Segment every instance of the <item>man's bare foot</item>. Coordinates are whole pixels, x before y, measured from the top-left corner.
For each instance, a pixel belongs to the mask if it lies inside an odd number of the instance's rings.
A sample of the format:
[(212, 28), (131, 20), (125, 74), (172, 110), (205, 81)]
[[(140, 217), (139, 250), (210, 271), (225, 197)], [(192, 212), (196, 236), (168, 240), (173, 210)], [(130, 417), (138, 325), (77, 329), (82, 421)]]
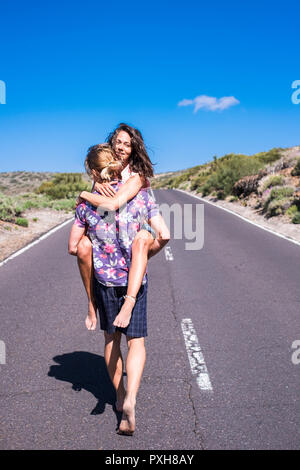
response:
[(134, 435), (133, 434), (135, 430), (135, 403), (136, 403), (135, 399), (131, 399), (128, 397), (126, 397), (123, 406), (123, 413), (122, 417), (118, 431), (119, 434), (132, 435)]
[(93, 303), (91, 302), (89, 302), (89, 310), (87, 316), (85, 320), (85, 324), (88, 330), (95, 330), (96, 328), (97, 318), (96, 313), (96, 309)]
[(116, 317), (113, 323), (114, 326), (119, 327), (126, 328), (129, 324), (131, 319), (132, 311), (134, 306), (134, 302), (130, 299), (126, 298), (119, 313)]

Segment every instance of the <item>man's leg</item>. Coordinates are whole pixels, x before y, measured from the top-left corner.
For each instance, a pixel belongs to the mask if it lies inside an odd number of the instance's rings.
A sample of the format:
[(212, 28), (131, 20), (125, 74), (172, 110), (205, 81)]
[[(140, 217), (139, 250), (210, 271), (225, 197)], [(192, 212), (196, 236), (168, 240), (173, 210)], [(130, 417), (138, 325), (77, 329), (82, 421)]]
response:
[[(131, 266), (129, 272), (128, 281), (127, 294), (131, 296), (136, 297), (141, 285), (146, 270), (148, 259), (148, 253), (154, 240), (151, 234), (145, 230), (140, 230), (135, 237), (132, 246)], [(132, 311), (135, 304), (131, 299), (126, 298), (119, 313), (113, 323), (114, 326), (118, 326), (124, 328), (126, 328), (130, 322)]]
[(77, 252), (77, 259), (78, 265), (83, 283), (87, 294), (88, 300), (88, 314), (85, 321), (86, 325), (89, 330), (95, 330), (97, 321), (96, 310), (97, 310), (93, 291), (93, 280), (94, 276), (93, 271), (92, 245), (90, 239), (84, 235), (80, 241), (78, 245)]
[(135, 431), (135, 410), (136, 398), (145, 364), (146, 358), (146, 352), (144, 340), (144, 337), (139, 338), (135, 338), (127, 336), (128, 353), (126, 361), (127, 385), (127, 390), (123, 406), (123, 414), (119, 429), (120, 433), (131, 434)]
[(108, 334), (105, 330), (104, 334), (105, 338), (104, 356), (109, 375), (112, 382), (116, 391), (117, 398), (116, 407), (117, 411), (122, 411), (126, 391), (125, 390), (123, 380), (123, 360), (120, 345), (122, 332), (118, 331), (112, 334)]

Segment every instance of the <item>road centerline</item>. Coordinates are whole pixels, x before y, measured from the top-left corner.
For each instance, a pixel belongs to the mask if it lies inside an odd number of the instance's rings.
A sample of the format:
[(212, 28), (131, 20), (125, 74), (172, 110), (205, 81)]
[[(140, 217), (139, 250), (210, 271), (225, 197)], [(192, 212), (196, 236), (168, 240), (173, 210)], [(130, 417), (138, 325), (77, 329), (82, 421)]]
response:
[(188, 318), (186, 318), (181, 321), (181, 326), (185, 342), (188, 357), (192, 373), (192, 374), (196, 376), (196, 380), (198, 385), (201, 390), (209, 391), (213, 391), (212, 385), (210, 379), (202, 351), (201, 350), (197, 336), (192, 320)]

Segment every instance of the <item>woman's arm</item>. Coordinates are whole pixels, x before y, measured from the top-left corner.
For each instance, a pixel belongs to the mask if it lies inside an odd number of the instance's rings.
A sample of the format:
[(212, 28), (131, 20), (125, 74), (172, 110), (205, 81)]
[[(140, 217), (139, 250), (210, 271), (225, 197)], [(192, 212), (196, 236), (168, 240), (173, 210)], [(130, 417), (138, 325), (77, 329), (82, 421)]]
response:
[(113, 211), (118, 209), (135, 196), (140, 190), (144, 184), (144, 180), (141, 176), (137, 174), (129, 178), (126, 182), (116, 193), (113, 197), (108, 197), (90, 193), (86, 191), (82, 191), (79, 196), (90, 203), (94, 206)]

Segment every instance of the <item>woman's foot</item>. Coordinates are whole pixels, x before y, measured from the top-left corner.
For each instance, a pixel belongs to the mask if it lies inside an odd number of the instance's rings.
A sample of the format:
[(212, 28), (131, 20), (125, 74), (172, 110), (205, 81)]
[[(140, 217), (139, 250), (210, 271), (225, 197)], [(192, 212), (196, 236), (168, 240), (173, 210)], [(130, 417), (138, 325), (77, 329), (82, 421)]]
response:
[(96, 313), (96, 309), (93, 303), (91, 302), (89, 302), (89, 308), (87, 316), (85, 320), (85, 324), (88, 330), (95, 330), (96, 328), (97, 318)]
[(129, 325), (131, 318), (133, 308), (135, 304), (130, 298), (125, 298), (125, 300), (119, 313), (116, 317), (113, 323), (114, 326), (118, 327), (125, 328)]
[(131, 399), (128, 397), (126, 397), (123, 406), (123, 413), (122, 417), (118, 431), (118, 434), (129, 435), (133, 435), (133, 434), (135, 430), (135, 407), (136, 401), (135, 399)]

